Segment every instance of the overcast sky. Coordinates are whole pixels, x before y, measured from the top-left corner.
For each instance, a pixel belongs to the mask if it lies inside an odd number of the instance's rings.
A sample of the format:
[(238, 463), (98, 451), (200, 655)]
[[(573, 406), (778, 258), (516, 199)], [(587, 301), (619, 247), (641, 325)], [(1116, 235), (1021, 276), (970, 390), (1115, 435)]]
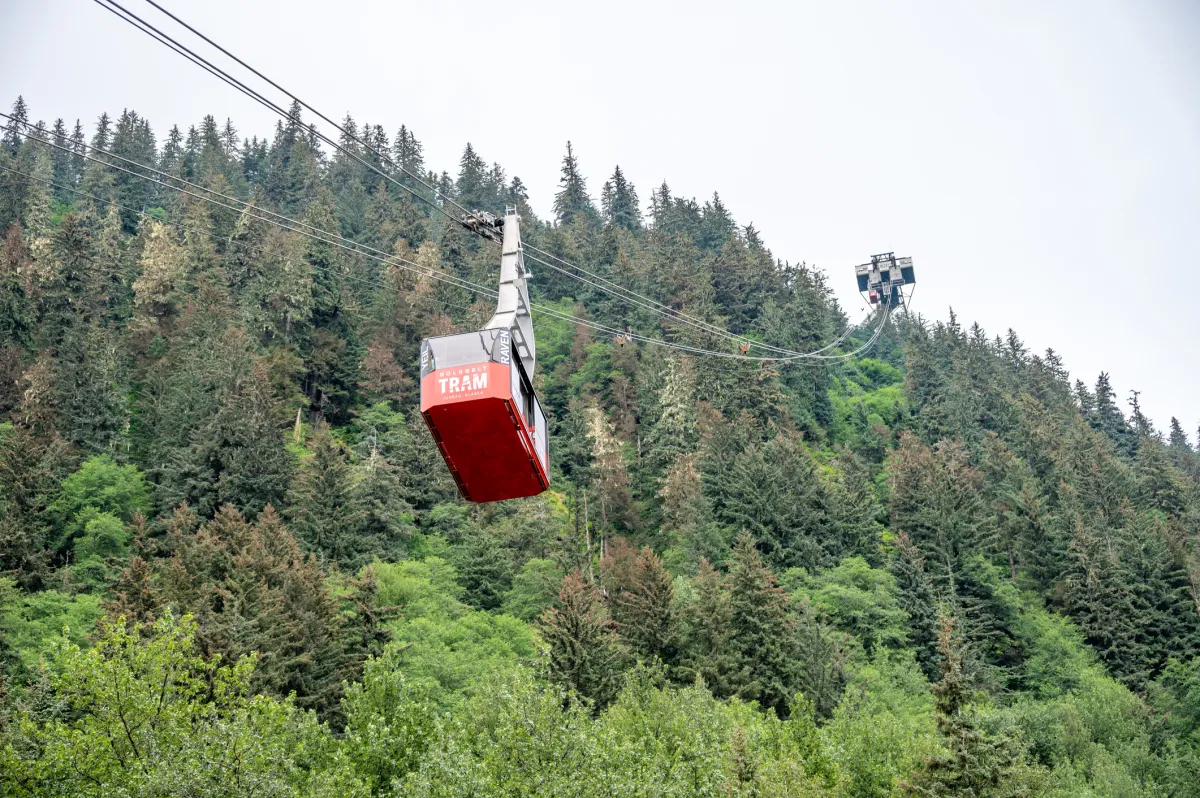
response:
[[(674, 194), (706, 199), (716, 190), (741, 224), (754, 223), (777, 257), (823, 267), (847, 309), (861, 308), (851, 267), (882, 251), (913, 256), (919, 279), (914, 308), (929, 318), (977, 321), (992, 335), (1012, 327), (1037, 352), (1054, 346), (1073, 373), (1090, 384), (1107, 369), (1123, 403), (1130, 389), (1142, 390), (1143, 407), (1162, 430), (1175, 414), (1195, 441), (1200, 410), (1200, 4), (1192, 0), (1129, 2), (686, 2), (319, 2), (315, 0), (161, 0), (174, 11), (329, 116), (351, 115), (395, 131), (403, 122), (422, 140), (429, 165), (454, 172), (465, 142), (527, 183), (538, 214), (549, 215), (566, 140), (572, 140), (594, 197), (615, 163), (635, 182), (643, 201), (665, 178)], [(0, 0), (0, 105), (24, 94), (34, 119), (82, 118), (89, 128), (99, 114), (131, 108), (148, 117), (160, 139), (172, 124), (191, 125), (207, 113), (232, 118), (243, 134), (270, 135), (276, 119), (268, 112), (87, 0)], [(121, 0), (139, 15), (161, 20), (142, 0)]]

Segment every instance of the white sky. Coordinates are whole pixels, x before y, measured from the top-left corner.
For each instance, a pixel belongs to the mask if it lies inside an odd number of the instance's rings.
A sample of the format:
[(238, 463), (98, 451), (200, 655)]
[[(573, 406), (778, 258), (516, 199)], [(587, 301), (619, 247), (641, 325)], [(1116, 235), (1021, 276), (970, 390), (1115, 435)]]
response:
[[(705, 199), (716, 190), (741, 224), (753, 222), (777, 256), (824, 267), (847, 309), (860, 308), (851, 267), (884, 250), (913, 256), (918, 277), (915, 310), (945, 320), (952, 305), (963, 324), (978, 320), (992, 336), (1011, 327), (1037, 352), (1051, 345), (1086, 383), (1108, 369), (1122, 402), (1133, 387), (1160, 429), (1176, 415), (1193, 438), (1200, 419), (1200, 311), (1195, 308), (1200, 247), (1200, 5), (1190, 0), (1131, 2), (652, 2), (373, 3), (306, 0), (161, 2), (328, 115), (415, 130), (431, 167), (455, 172), (465, 142), (527, 183), (537, 212), (548, 216), (566, 140), (572, 140), (594, 197), (615, 163), (635, 182), (643, 199), (665, 178), (675, 194)], [(82, 118), (89, 127), (100, 112), (132, 108), (149, 118), (160, 140), (172, 124), (192, 125), (206, 113), (232, 118), (243, 134), (271, 134), (274, 116), (87, 0), (0, 0), (0, 105), (24, 94), (34, 119)], [(120, 2), (158, 25), (164, 19), (141, 0)]]

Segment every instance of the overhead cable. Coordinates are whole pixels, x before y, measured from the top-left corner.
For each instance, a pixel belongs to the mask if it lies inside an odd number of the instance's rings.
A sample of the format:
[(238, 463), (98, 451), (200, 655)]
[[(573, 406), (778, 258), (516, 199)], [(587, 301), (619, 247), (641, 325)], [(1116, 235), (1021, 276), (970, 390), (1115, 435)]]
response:
[[(810, 353), (801, 353), (767, 344), (690, 316), (547, 252), (526, 245), (526, 247), (606, 284), (607, 288), (591, 283), (593, 287), (663, 316), (667, 320), (690, 326), (713, 335), (729, 338), (747, 347), (755, 347), (791, 356), (809, 357), (826, 351), (840, 341)], [(203, 68), (279, 115), (301, 125), (301, 120), (253, 89), (113, 0), (93, 0), (99, 5)], [(385, 163), (390, 164), (466, 214), (468, 210), (393, 160), (385, 153), (374, 148), (194, 27), (153, 0), (145, 0), (153, 7), (318, 117)], [(455, 223), (459, 221), (437, 204), (312, 127), (312, 131), (322, 140), (432, 207)], [(527, 256), (583, 283), (587, 280), (532, 256)]]

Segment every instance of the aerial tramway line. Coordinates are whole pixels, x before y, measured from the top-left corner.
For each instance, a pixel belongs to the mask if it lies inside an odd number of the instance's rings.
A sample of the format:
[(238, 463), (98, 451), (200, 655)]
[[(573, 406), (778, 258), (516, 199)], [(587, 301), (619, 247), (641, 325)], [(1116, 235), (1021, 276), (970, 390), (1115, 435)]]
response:
[[(346, 139), (415, 181), (426, 191), (419, 191), (311, 126), (316, 137), (478, 235), (501, 246), (500, 286), (495, 290), (450, 275), (428, 274), (435, 279), (448, 279), (463, 288), (497, 298), (496, 312), (479, 331), (423, 339), (420, 351), (420, 411), (465, 500), (487, 502), (534, 495), (549, 488), (548, 424), (532, 385), (536, 359), (532, 312), (537, 311), (609, 334), (621, 345), (639, 341), (702, 356), (782, 363), (849, 359), (868, 350), (879, 338), (895, 307), (908, 308), (915, 279), (911, 258), (896, 258), (892, 252), (873, 256), (870, 263), (855, 267), (858, 286), (878, 320), (868, 340), (850, 352), (833, 352), (849, 339), (854, 327), (815, 351), (797, 352), (751, 339), (680, 311), (543, 250), (522, 244), (517, 209), (507, 208), (503, 216), (466, 208), (345, 129), (153, 0), (147, 3), (338, 131)], [(661, 317), (663, 321), (733, 342), (737, 352), (714, 350), (635, 334), (630, 326), (615, 328), (532, 304), (529, 295), (529, 259)], [(100, 162), (156, 184), (228, 208), (227, 201), (243, 206), (235, 209), (278, 227), (350, 250), (362, 256), (418, 272), (416, 264), (189, 182), (90, 146), (93, 150), (154, 174), (145, 174), (104, 161)], [(94, 0), (98, 5), (287, 120), (301, 122), (279, 104), (113, 0)]]

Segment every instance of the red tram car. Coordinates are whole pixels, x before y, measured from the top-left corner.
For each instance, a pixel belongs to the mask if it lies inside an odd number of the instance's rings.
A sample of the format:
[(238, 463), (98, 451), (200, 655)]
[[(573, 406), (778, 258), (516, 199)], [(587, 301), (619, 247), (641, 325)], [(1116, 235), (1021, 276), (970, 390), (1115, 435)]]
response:
[(421, 351), (421, 412), (461, 492), (469, 501), (486, 502), (535, 495), (548, 488), (548, 438), (545, 417), (517, 352), (513, 350), (510, 331), (503, 329), (486, 329), (478, 332), (424, 339)]
[(516, 211), (509, 208), (504, 217), (477, 211), (462, 220), (465, 226), (503, 244), (497, 311), (482, 331), (424, 339), (421, 348), (421, 412), (463, 497), (472, 502), (488, 502), (536, 495), (549, 487), (548, 431), (545, 417), (532, 387), (535, 351), (527, 281)]

